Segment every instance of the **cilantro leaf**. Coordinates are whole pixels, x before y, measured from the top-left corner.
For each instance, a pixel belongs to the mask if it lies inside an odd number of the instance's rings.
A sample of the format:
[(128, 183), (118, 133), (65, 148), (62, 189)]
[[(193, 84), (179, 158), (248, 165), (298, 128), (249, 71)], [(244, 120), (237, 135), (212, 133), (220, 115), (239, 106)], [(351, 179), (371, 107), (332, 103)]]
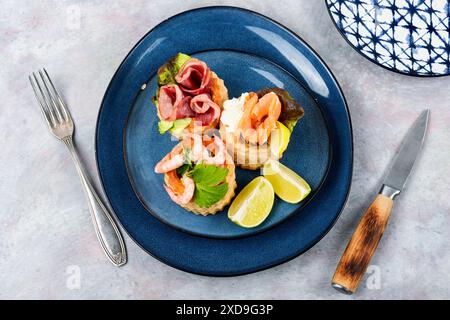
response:
[(223, 183), (214, 187), (207, 186), (201, 185), (203, 184), (197, 185), (196, 183), (196, 188), (194, 192), (194, 199), (195, 203), (201, 207), (205, 207), (206, 208), (211, 206), (216, 203), (223, 198), (226, 194), (228, 190), (228, 183)]
[(225, 181), (228, 173), (228, 169), (223, 167), (218, 167), (214, 165), (197, 164), (192, 171), (192, 177), (196, 186), (194, 194), (194, 202), (201, 207), (209, 207), (223, 198), (226, 194), (228, 190), (228, 185)]
[(214, 165), (202, 164), (197, 164), (194, 169), (193, 176), (194, 182), (212, 186), (216, 185), (224, 181), (228, 173), (228, 169), (224, 167), (219, 167)]

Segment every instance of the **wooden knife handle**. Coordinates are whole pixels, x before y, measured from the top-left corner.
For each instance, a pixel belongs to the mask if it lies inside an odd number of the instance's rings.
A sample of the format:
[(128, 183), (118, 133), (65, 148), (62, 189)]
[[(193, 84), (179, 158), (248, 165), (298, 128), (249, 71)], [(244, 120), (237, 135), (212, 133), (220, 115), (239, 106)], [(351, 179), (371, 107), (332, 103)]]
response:
[(393, 200), (387, 196), (379, 194), (364, 214), (358, 226), (344, 252), (340, 260), (332, 280), (332, 286), (338, 290), (347, 294), (351, 294), (355, 292), (366, 270), (382, 236), (389, 218), (393, 204)]

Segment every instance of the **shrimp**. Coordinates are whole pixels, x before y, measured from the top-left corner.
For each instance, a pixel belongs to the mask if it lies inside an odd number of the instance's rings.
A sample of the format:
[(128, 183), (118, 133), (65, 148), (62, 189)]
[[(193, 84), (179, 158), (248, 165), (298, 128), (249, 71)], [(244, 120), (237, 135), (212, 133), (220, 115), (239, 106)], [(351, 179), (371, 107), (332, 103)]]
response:
[(194, 161), (192, 162), (197, 162), (201, 159), (202, 155), (203, 145), (202, 138), (201, 134), (190, 133), (192, 134), (187, 134), (185, 138), (183, 140), (183, 146), (189, 150), (189, 160)]
[(164, 157), (161, 161), (156, 164), (154, 171), (157, 173), (166, 173), (180, 167), (184, 164), (185, 161), (183, 153), (183, 148), (181, 145), (177, 145), (171, 152)]
[(280, 115), (281, 111), (281, 103), (277, 95), (273, 92), (269, 92), (260, 98), (252, 110), (252, 116), (256, 121), (260, 121), (266, 117), (273, 119), (278, 119)]
[(255, 106), (252, 111), (253, 118), (256, 123), (258, 140), (259, 145), (265, 143), (273, 130), (277, 127), (276, 123), (281, 113), (281, 103), (277, 95), (273, 92), (269, 92), (261, 98)]
[(252, 111), (258, 100), (256, 93), (250, 92), (247, 96), (243, 106), (244, 112), (242, 116), (238, 125), (239, 130), (247, 141), (251, 143), (256, 143), (257, 140), (256, 133), (253, 127), (251, 115), (252, 115)]
[(218, 137), (214, 135), (212, 141), (208, 139), (202, 139), (205, 137), (200, 134), (188, 134), (183, 140), (183, 145), (186, 150), (189, 150), (189, 160), (195, 163), (202, 162), (208, 164), (212, 164), (221, 165), (225, 163), (226, 157), (226, 148), (224, 142)]
[[(226, 155), (227, 153), (226, 148), (224, 143), (221, 139), (216, 136), (214, 136), (214, 140), (204, 149), (203, 160), (205, 164), (223, 165), (226, 161)], [(215, 155), (210, 155), (210, 152), (214, 154)]]
[(170, 198), (177, 204), (184, 205), (190, 202), (193, 197), (195, 188), (195, 184), (192, 178), (188, 177), (187, 175), (183, 175), (181, 179), (180, 179), (177, 174), (175, 169), (166, 173), (165, 183), (164, 187)]
[[(190, 162), (196, 163), (200, 162), (219, 166), (225, 164), (227, 154), (226, 147), (223, 141), (216, 135), (212, 136), (212, 140), (203, 140), (202, 134), (190, 134), (185, 136), (181, 143), (175, 147), (172, 151), (157, 164), (155, 168), (155, 172), (160, 173), (165, 173), (164, 182), (164, 187), (172, 201), (180, 205), (185, 205), (189, 203), (193, 197), (195, 189), (195, 182), (186, 172), (181, 178), (178, 174), (176, 169), (182, 166), (187, 159)], [(189, 151), (189, 155), (185, 154)]]
[(261, 144), (265, 143), (268, 139), (272, 130), (276, 128), (276, 123), (281, 113), (281, 103), (277, 95), (273, 92), (269, 92), (258, 100), (256, 93), (250, 93), (244, 105), (244, 113), (239, 123), (239, 127), (246, 141), (253, 144), (257, 143)]

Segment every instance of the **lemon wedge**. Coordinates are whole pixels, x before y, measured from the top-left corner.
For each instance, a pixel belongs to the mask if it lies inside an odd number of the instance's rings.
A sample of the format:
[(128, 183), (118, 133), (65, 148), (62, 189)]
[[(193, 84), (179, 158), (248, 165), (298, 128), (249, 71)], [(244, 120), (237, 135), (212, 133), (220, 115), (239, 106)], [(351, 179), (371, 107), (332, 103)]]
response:
[(250, 228), (260, 225), (267, 217), (270, 213), (274, 202), (274, 190), (270, 182), (261, 175), (253, 180), (246, 186), (242, 190), (233, 201), (228, 211), (228, 218), (241, 227)]
[(307, 197), (311, 191), (311, 188), (307, 182), (296, 173), (287, 167), (275, 160), (268, 160), (263, 167), (263, 175), (272, 185), (277, 196), (288, 203), (298, 203)]
[(285, 125), (278, 121), (277, 122), (277, 127), (271, 132), (270, 139), (270, 146), (271, 152), (273, 156), (277, 157), (277, 159), (281, 158), (289, 143), (291, 132)]

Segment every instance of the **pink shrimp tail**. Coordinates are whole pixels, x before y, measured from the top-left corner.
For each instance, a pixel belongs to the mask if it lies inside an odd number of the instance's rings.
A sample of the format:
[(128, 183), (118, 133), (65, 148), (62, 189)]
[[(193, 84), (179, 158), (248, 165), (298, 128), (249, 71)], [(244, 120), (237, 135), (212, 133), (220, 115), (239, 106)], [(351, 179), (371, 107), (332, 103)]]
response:
[(188, 177), (186, 175), (182, 177), (182, 181), (184, 186), (184, 192), (180, 194), (176, 194), (172, 189), (170, 186), (164, 185), (164, 187), (170, 198), (176, 203), (182, 205), (184, 205), (190, 202), (193, 197), (195, 188), (195, 184), (192, 178)]

